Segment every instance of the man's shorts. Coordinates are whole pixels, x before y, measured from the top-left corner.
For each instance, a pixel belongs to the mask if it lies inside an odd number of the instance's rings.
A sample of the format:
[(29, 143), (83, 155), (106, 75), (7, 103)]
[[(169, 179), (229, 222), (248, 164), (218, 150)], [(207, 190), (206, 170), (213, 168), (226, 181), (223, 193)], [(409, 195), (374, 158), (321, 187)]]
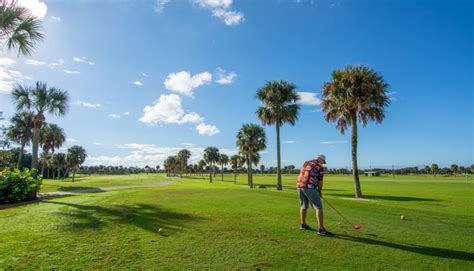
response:
[(311, 202), (314, 208), (318, 209), (322, 209), (322, 205), (320, 195), (318, 189), (297, 188), (298, 193), (300, 200), (300, 205), (302, 209), (308, 209), (309, 207), (309, 201)]

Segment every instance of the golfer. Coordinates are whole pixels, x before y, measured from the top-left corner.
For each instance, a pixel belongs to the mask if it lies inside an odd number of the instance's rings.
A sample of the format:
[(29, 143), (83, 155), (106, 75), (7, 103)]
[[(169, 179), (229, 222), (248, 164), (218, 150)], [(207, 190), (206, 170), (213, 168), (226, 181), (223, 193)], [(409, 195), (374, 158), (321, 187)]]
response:
[(306, 216), (310, 201), (316, 211), (316, 216), (318, 225), (318, 229), (317, 233), (321, 236), (329, 236), (333, 234), (326, 230), (323, 223), (323, 213), (321, 199), (321, 191), (323, 186), (324, 166), (322, 165), (326, 164), (326, 157), (323, 155), (318, 155), (315, 159), (305, 162), (301, 168), (297, 181), (297, 189), (300, 201), (300, 209), (301, 229), (306, 230), (311, 229), (306, 223)]

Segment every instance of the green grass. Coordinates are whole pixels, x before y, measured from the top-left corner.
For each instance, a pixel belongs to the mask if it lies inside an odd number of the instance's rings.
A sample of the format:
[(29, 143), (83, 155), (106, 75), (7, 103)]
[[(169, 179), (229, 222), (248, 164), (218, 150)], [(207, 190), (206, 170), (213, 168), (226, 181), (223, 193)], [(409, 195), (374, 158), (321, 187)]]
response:
[[(353, 184), (349, 176), (326, 176), (324, 196), (352, 220), (364, 226), (360, 233), (343, 224), (340, 218), (326, 206), (325, 211), (327, 228), (338, 234), (332, 238), (319, 237), (313, 232), (299, 231), (298, 202), (294, 186), (295, 176), (284, 175), (284, 192), (276, 192), (273, 186), (276, 176), (256, 176), (255, 183), (270, 185), (267, 189), (249, 189), (245, 187), (245, 176), (240, 174), (237, 186), (231, 182), (232, 177), (227, 174), (225, 182), (221, 182), (219, 174), (212, 185), (206, 179), (195, 178), (181, 179), (149, 174), (145, 175), (83, 177), (71, 186), (86, 187), (99, 187), (164, 181), (169, 180), (175, 182), (169, 186), (105, 192), (53, 198), (38, 203), (0, 210), (0, 269), (125, 269), (337, 269), (373, 270), (377, 269), (474, 270), (474, 180), (461, 178), (425, 177), (362, 177), (362, 189), (368, 201), (352, 201)], [(45, 191), (59, 190), (59, 186), (69, 187), (68, 183), (47, 181)], [(158, 235), (157, 228), (166, 229), (167, 237)], [(311, 227), (315, 225), (313, 210), (309, 214)], [(404, 214), (408, 220), (400, 220), (400, 214)]]
[(66, 191), (81, 189), (116, 186), (137, 185), (148, 184), (166, 181), (165, 177), (164, 175), (150, 174), (137, 174), (133, 175), (77, 175), (74, 183), (70, 178), (63, 180), (56, 180), (48, 179), (43, 181), (41, 192)]

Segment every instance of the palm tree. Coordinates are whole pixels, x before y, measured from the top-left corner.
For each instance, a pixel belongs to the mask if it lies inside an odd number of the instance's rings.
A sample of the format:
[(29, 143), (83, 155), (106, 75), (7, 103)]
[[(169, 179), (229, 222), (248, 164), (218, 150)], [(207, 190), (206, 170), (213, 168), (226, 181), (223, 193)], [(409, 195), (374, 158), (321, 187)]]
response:
[(358, 140), (357, 125), (358, 120), (364, 128), (370, 120), (381, 123), (385, 117), (384, 108), (390, 104), (390, 99), (387, 90), (389, 86), (378, 73), (364, 66), (348, 66), (341, 70), (335, 70), (332, 74), (331, 81), (324, 84), (322, 95), (322, 111), (325, 112), (325, 120), (329, 122), (336, 122), (336, 127), (342, 135), (344, 134), (348, 126), (352, 127), (352, 170), (355, 187), (355, 198), (362, 198), (357, 162), (357, 144)]
[(5, 44), (8, 50), (18, 50), (18, 53), (26, 56), (31, 55), (35, 45), (45, 37), (41, 31), (41, 20), (33, 16), (29, 10), (18, 5), (17, 1), (5, 0), (1, 0), (0, 5), (0, 43)]
[(40, 142), (42, 146), (43, 150), (43, 155), (44, 157), (42, 165), (41, 174), (42, 176), (44, 173), (44, 169), (46, 165), (50, 150), (53, 155), (55, 150), (61, 148), (66, 139), (65, 131), (56, 124), (47, 124), (40, 130)]
[(167, 172), (167, 176), (169, 176), (173, 174), (174, 176), (174, 171), (176, 166), (177, 160), (176, 156), (168, 156), (166, 160), (164, 161), (164, 165), (165, 169)]
[(210, 178), (210, 183), (212, 183), (212, 175), (214, 171), (214, 164), (218, 162), (220, 156), (218, 148), (214, 147), (208, 147), (206, 148), (205, 148), (203, 157), (207, 164), (209, 164)]
[(191, 156), (191, 155), (190, 151), (186, 149), (183, 149), (179, 151), (176, 157), (180, 166), (180, 178), (182, 178), (182, 176), (183, 172), (187, 165), (188, 160)]
[(234, 155), (230, 157), (229, 162), (234, 173), (234, 185), (236, 182), (237, 171), (244, 163), (244, 159), (242, 156), (238, 155)]
[(263, 175), (265, 170), (265, 166), (263, 164), (261, 165), (260, 166), (260, 170), (262, 175)]
[(202, 172), (204, 169), (206, 165), (206, 161), (202, 160), (199, 160), (197, 164), (198, 168), (199, 171), (201, 175), (203, 175)]
[(40, 137), (40, 131), (45, 120), (44, 113), (50, 113), (59, 116), (63, 116), (67, 112), (69, 104), (68, 103), (68, 93), (59, 89), (54, 87), (48, 88), (45, 82), (37, 82), (34, 87), (29, 87), (18, 85), (14, 88), (11, 94), (14, 102), (16, 104), (17, 110), (32, 110), (34, 128), (33, 133), (32, 168), (37, 168), (38, 160), (38, 152)]
[(281, 165), (280, 138), (280, 128), (284, 123), (295, 124), (298, 118), (299, 108), (298, 102), (300, 98), (296, 91), (296, 87), (291, 83), (283, 81), (269, 81), (264, 87), (257, 91), (257, 98), (263, 103), (263, 107), (258, 108), (256, 112), (257, 115), (263, 125), (271, 125), (275, 124), (276, 129), (277, 151), (277, 190), (282, 190)]
[[(61, 170), (65, 169), (66, 165), (66, 155), (63, 153), (57, 153), (53, 155), (52, 156), (48, 161), (50, 167), (58, 172), (56, 178), (60, 178), (61, 176)], [(54, 170), (53, 172), (53, 179), (54, 177)]]
[(454, 164), (453, 163), (450, 167), (451, 170), (456, 177), (457, 171), (458, 173), (458, 167), (459, 169), (458, 165)]
[(17, 166), (19, 169), (21, 162), (25, 147), (29, 143), (32, 138), (33, 126), (33, 116), (31, 112), (25, 111), (20, 113), (16, 113), (11, 119), (10, 121), (12, 124), (8, 129), (7, 135), (10, 140), (19, 144), (20, 146), (20, 150), (18, 158)]
[(239, 148), (240, 153), (244, 156), (247, 163), (248, 181), (249, 188), (253, 188), (252, 167), (253, 161), (256, 154), (266, 148), (266, 138), (265, 133), (263, 127), (256, 124), (244, 124), (237, 134), (237, 139), (236, 144)]
[(431, 166), (431, 170), (432, 174), (436, 177), (437, 172), (438, 174), (439, 166), (436, 164), (432, 164)]
[(218, 162), (221, 166), (221, 171), (222, 181), (224, 181), (224, 165), (227, 165), (229, 162), (229, 158), (228, 156), (224, 154), (220, 154), (218, 161)]
[(68, 166), (73, 169), (73, 173), (72, 182), (74, 182), (75, 174), (78, 166), (79, 166), (84, 163), (84, 162), (87, 157), (86, 151), (80, 146), (75, 145), (75, 146), (70, 147), (67, 152), (66, 159)]

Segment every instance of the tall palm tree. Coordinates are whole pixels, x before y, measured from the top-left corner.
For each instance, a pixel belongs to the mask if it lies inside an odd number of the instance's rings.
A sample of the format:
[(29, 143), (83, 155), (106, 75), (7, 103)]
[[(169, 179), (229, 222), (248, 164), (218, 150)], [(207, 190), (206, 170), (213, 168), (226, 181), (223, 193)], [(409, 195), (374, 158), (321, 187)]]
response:
[(182, 178), (183, 172), (187, 165), (188, 161), (191, 156), (191, 152), (190, 151), (186, 149), (183, 149), (179, 151), (176, 157), (180, 165), (180, 178)]
[[(57, 172), (57, 174), (56, 178), (61, 178), (61, 171), (65, 169), (66, 165), (66, 155), (63, 153), (54, 153), (56, 154), (52, 155), (50, 159), (48, 160), (49, 166)], [(54, 170), (53, 173), (53, 178), (55, 178), (54, 175)]]
[(205, 147), (203, 158), (209, 166), (210, 176), (210, 183), (212, 183), (212, 176), (215, 169), (214, 168), (214, 164), (218, 162), (220, 156), (219, 151), (220, 150), (216, 147), (207, 147), (206, 149)]
[(64, 130), (55, 124), (47, 124), (42, 127), (40, 134), (40, 143), (43, 149), (43, 155), (44, 157), (42, 165), (41, 174), (42, 176), (44, 173), (44, 169), (46, 165), (50, 150), (53, 155), (55, 150), (60, 148), (66, 140), (66, 136)]
[(166, 160), (164, 161), (164, 165), (165, 169), (167, 172), (167, 176), (173, 175), (174, 177), (174, 172), (176, 167), (177, 161), (177, 160), (176, 156), (168, 156)]
[(198, 168), (199, 171), (201, 175), (203, 175), (202, 173), (205, 168), (206, 164), (206, 161), (202, 160), (199, 160), (197, 164)]
[(29, 143), (32, 138), (33, 128), (33, 116), (31, 112), (25, 111), (23, 112), (17, 113), (10, 119), (11, 125), (8, 129), (7, 135), (10, 140), (19, 144), (20, 146), (20, 150), (17, 165), (19, 169), (21, 162), (25, 147)]
[(257, 115), (263, 125), (275, 125), (276, 129), (277, 153), (277, 190), (282, 190), (281, 165), (280, 138), (280, 128), (284, 123), (295, 124), (298, 118), (299, 108), (298, 102), (300, 98), (297, 92), (294, 84), (283, 81), (270, 81), (262, 88), (257, 91), (257, 98), (263, 103), (263, 107), (258, 108), (256, 112)]
[(234, 155), (230, 157), (229, 162), (234, 173), (234, 184), (236, 183), (237, 171), (244, 163), (244, 159), (242, 156), (238, 155)]
[(236, 144), (239, 148), (240, 153), (244, 156), (247, 163), (248, 181), (249, 188), (253, 188), (252, 165), (256, 154), (266, 148), (266, 137), (264, 129), (260, 126), (256, 124), (244, 124), (237, 134), (237, 139)]
[(66, 158), (67, 164), (68, 164), (71, 169), (72, 167), (73, 173), (72, 182), (74, 182), (75, 178), (75, 174), (79, 166), (84, 163), (87, 156), (85, 149), (80, 146), (75, 145), (75, 146), (70, 147), (67, 152)]
[(38, 151), (40, 139), (40, 131), (45, 120), (44, 113), (50, 113), (59, 116), (63, 116), (67, 112), (69, 104), (68, 101), (69, 100), (68, 93), (57, 88), (53, 87), (48, 88), (45, 82), (37, 82), (34, 87), (30, 87), (18, 85), (14, 88), (11, 94), (14, 102), (16, 104), (17, 110), (25, 110), (32, 111), (34, 128), (33, 133), (32, 164), (32, 168), (37, 168), (38, 162)]
[(341, 134), (344, 134), (348, 126), (352, 127), (352, 170), (355, 188), (355, 198), (361, 198), (362, 194), (359, 179), (359, 175), (357, 161), (357, 144), (358, 140), (357, 123), (360, 122), (364, 128), (369, 121), (382, 122), (385, 116), (384, 110), (390, 103), (390, 98), (387, 92), (389, 85), (385, 82), (384, 78), (374, 71), (364, 66), (348, 66), (341, 70), (335, 70), (332, 74), (331, 81), (324, 84), (322, 94), (322, 110), (325, 114), (325, 120), (329, 122), (336, 122), (336, 127)]
[(229, 162), (229, 158), (228, 156), (224, 154), (220, 154), (218, 161), (218, 162), (221, 166), (221, 171), (222, 181), (224, 181), (224, 165), (227, 165)]
[(18, 5), (17, 1), (5, 0), (0, 0), (0, 43), (5, 44), (8, 50), (17, 50), (19, 55), (21, 54), (27, 56), (31, 54), (36, 44), (44, 38), (44, 35), (41, 31), (41, 20), (32, 15), (30, 11), (27, 9)]
[(437, 174), (439, 170), (439, 166), (436, 164), (432, 164), (431, 167), (431, 172), (436, 178), (436, 174)]

